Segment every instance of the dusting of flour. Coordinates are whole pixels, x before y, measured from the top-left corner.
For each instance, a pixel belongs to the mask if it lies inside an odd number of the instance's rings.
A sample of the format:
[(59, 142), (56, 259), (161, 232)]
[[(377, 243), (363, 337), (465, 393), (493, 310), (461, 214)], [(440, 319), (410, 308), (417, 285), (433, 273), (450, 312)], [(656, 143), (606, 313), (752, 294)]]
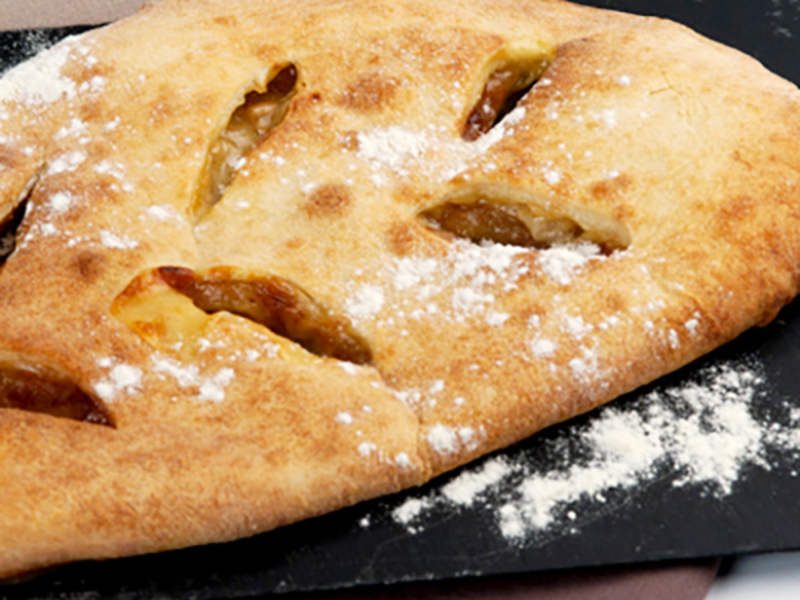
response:
[(773, 450), (794, 451), (800, 450), (800, 409), (786, 425), (755, 415), (754, 401), (765, 393), (766, 382), (757, 360), (722, 362), (703, 368), (694, 379), (668, 387), (661, 387), (623, 405), (611, 405), (600, 410), (587, 423), (568, 427), (556, 436), (543, 439), (539, 447), (485, 460), (423, 495), (409, 499), (392, 510), (392, 518), (413, 534), (425, 529), (426, 517), (466, 507), (490, 513), (499, 534), (514, 544), (538, 534), (561, 526), (572, 532), (582, 513), (593, 514), (618, 494), (627, 495), (666, 475), (676, 487), (695, 487), (699, 493), (722, 498), (732, 493), (745, 468), (771, 468), (765, 456)]
[(600, 247), (591, 243), (556, 245), (540, 252), (537, 262), (543, 272), (562, 285), (566, 286), (571, 282), (573, 275), (591, 260), (603, 260)]
[(422, 130), (413, 130), (403, 126), (381, 127), (359, 133), (357, 156), (368, 165), (373, 172), (372, 181), (379, 186), (384, 185), (391, 176), (407, 177), (411, 172), (423, 172), (427, 176), (446, 182), (471, 167), (493, 146), (505, 137), (513, 134), (515, 128), (525, 116), (525, 107), (516, 107), (495, 127), (475, 141), (468, 142), (461, 139), (453, 139), (450, 131), (432, 126)]
[(77, 45), (76, 38), (68, 38), (55, 46), (40, 53), (33, 58), (5, 72), (0, 80), (0, 102), (7, 101), (17, 101), (32, 105), (54, 102), (63, 96), (70, 98), (76, 96), (77, 90), (74, 80), (61, 76), (61, 69), (66, 63), (70, 54)]

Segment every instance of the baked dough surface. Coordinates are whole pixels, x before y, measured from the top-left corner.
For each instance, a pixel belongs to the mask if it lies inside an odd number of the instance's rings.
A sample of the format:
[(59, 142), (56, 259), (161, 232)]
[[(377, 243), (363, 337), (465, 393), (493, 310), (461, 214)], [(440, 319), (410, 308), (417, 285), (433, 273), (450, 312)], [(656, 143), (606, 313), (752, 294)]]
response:
[[(79, 559), (117, 557), (240, 538), (415, 485), (641, 386), (774, 317), (797, 291), (800, 253), (800, 93), (747, 57), (670, 22), (580, 7), (556, 0), (358, 0), (165, 0), (117, 24), (69, 40), (0, 79), (0, 231), (15, 249), (0, 261), (0, 510), (0, 578)], [(503, 118), (500, 102), (524, 92)]]

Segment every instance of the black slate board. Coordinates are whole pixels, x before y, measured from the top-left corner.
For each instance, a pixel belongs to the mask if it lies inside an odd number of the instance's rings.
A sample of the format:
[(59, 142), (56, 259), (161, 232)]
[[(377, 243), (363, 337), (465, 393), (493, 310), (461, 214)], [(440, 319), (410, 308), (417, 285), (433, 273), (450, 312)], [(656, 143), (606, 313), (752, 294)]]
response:
[[(56, 598), (228, 598), (366, 584), (433, 579), (735, 554), (800, 548), (800, 480), (792, 470), (793, 455), (775, 456), (776, 469), (748, 467), (728, 497), (719, 499), (700, 486), (676, 487), (672, 483), (680, 474), (667, 469), (637, 489), (610, 496), (606, 503), (584, 511), (575, 527), (563, 527), (529, 538), (524, 544), (509, 544), (500, 536), (490, 512), (482, 508), (433, 511), (418, 533), (412, 535), (390, 518), (390, 511), (409, 497), (419, 497), (436, 490), (459, 473), (443, 477), (424, 488), (371, 502), (239, 542), (114, 561), (71, 565), (21, 584), (0, 587), (0, 597), (9, 599)], [(690, 26), (712, 38), (742, 49), (785, 77), (800, 83), (800, 6), (797, 0), (599, 0), (580, 3), (672, 18)], [(767, 328), (752, 331), (711, 355), (619, 403), (630, 403), (651, 389), (660, 389), (696, 378), (706, 365), (748, 358), (762, 365), (767, 378), (766, 393), (754, 404), (754, 411), (777, 418), (776, 413), (800, 406), (800, 302), (793, 303)], [(549, 430), (499, 454), (514, 460), (546, 461), (554, 441), (598, 418), (594, 413)], [(48, 42), (81, 29), (0, 33), (0, 70)], [(370, 519), (369, 528), (359, 525), (364, 516)]]

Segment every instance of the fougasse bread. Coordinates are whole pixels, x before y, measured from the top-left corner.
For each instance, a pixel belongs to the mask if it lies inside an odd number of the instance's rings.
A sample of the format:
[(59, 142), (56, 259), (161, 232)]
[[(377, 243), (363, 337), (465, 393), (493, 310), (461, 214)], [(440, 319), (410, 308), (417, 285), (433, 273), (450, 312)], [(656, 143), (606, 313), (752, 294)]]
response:
[(587, 8), (556, 0), (167, 0), (148, 5), (132, 18), (69, 39), (4, 75), (0, 90), (0, 578), (70, 561), (126, 556), (240, 538), (413, 486), (648, 383), (775, 316), (797, 292), (800, 251), (800, 93), (748, 57), (667, 21)]

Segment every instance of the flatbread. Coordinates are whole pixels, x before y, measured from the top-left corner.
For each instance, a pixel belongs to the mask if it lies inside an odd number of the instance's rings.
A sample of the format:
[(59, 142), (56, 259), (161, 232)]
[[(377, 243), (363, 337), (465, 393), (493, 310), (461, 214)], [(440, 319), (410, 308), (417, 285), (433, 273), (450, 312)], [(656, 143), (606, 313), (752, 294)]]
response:
[(797, 89), (745, 56), (670, 22), (580, 7), (555, 0), (370, 1), (166, 0), (116, 24), (68, 40), (0, 79), (0, 324), (0, 578), (79, 559), (120, 557), (244, 537), (415, 485), (650, 382), (771, 318), (798, 292), (800, 100)]

